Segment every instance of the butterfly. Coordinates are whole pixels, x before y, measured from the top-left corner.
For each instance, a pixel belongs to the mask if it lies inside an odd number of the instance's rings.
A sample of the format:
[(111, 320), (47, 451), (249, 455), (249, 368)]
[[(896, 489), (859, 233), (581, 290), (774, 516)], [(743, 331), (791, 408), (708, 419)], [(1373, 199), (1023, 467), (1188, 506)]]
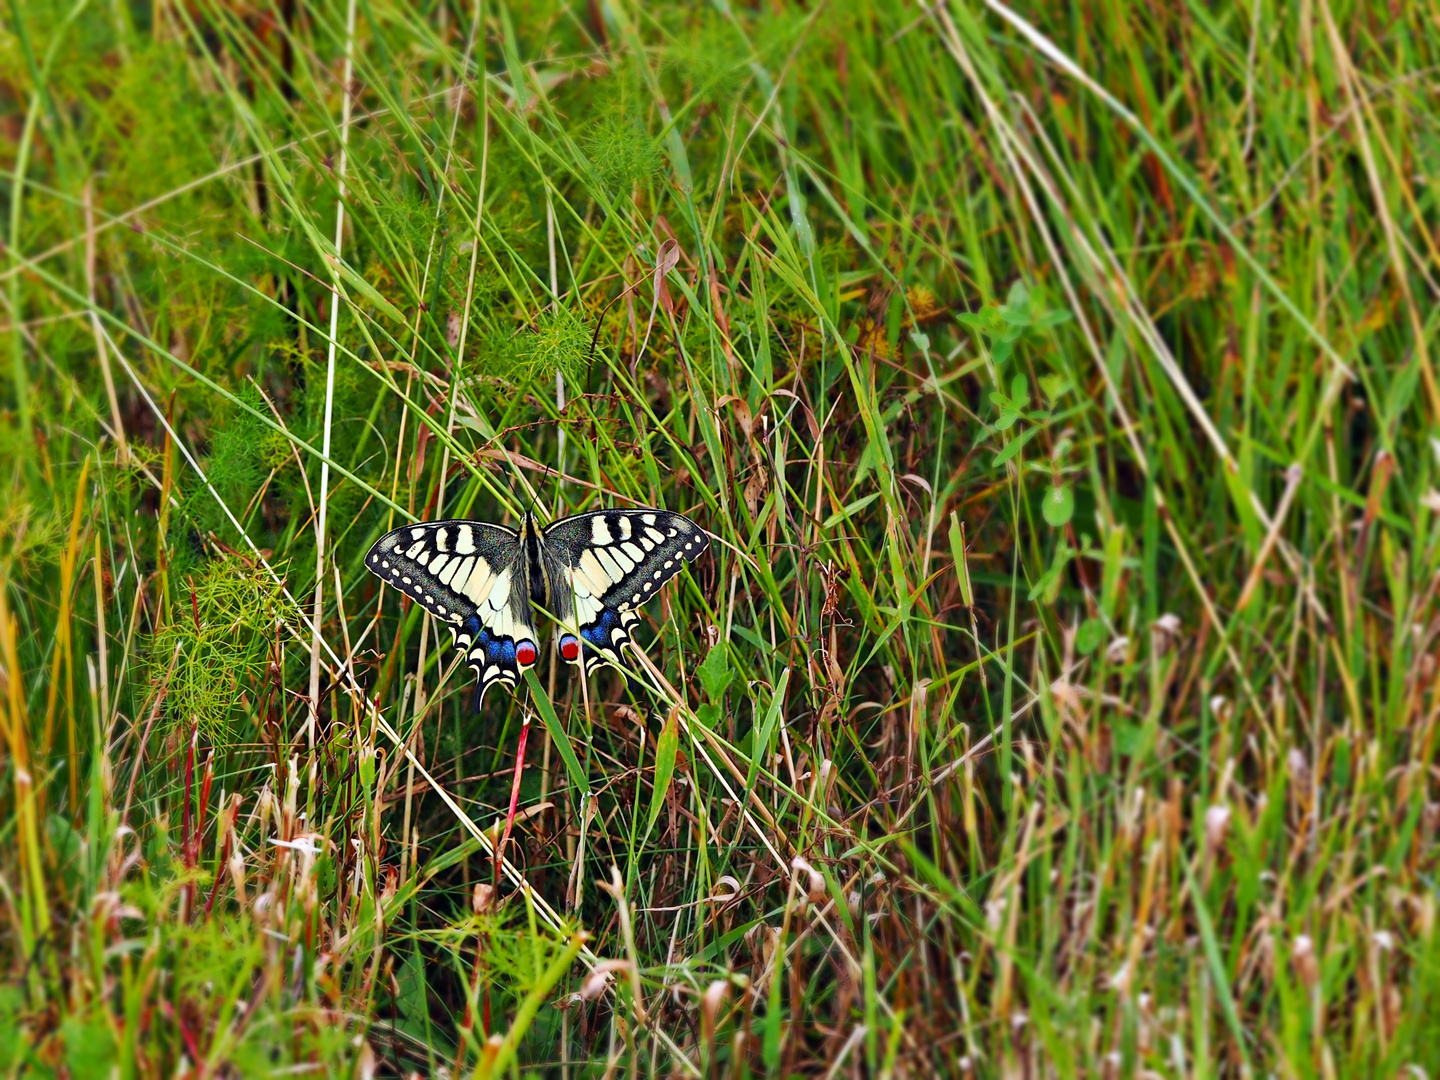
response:
[(559, 651), (565, 662), (582, 665), (586, 676), (605, 664), (620, 666), (620, 651), (640, 617), (640, 610), (672, 576), (708, 548), (708, 536), (686, 516), (656, 509), (641, 508), (594, 511), (561, 519), (542, 528), (530, 511), (523, 516), (519, 530), (480, 521), (450, 520), (401, 526), (380, 538), (366, 555), (365, 566), (383, 581), (411, 596), (450, 629), (454, 643), (477, 674), (476, 709), (490, 687), (500, 683), (512, 689), (522, 674), (536, 663), (539, 654), (531, 604), (551, 614), (560, 626)]

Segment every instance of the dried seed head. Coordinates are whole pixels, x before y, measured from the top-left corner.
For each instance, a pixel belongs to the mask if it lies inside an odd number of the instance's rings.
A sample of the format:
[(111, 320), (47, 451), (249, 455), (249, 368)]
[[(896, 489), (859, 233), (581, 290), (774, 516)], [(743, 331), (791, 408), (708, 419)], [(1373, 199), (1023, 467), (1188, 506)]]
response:
[(1112, 664), (1119, 664), (1124, 662), (1128, 654), (1131, 639), (1123, 635), (1117, 637), (1110, 642), (1106, 650), (1106, 660)]
[(612, 712), (612, 716), (617, 720), (624, 721), (638, 727), (643, 727), (644, 720), (640, 713), (631, 707), (623, 704), (615, 707)]
[(713, 1039), (716, 1021), (720, 1007), (728, 995), (729, 987), (728, 980), (716, 979), (709, 984), (702, 997), (702, 1028), (705, 1042), (709, 1042)]
[(245, 862), (241, 851), (237, 848), (230, 856), (227, 865), (235, 891), (237, 899), (242, 906), (246, 904), (246, 879)]
[(1287, 753), (1286, 760), (1287, 766), (1293, 786), (1300, 789), (1309, 789), (1311, 782), (1311, 772), (1309, 762), (1304, 753), (1298, 747), (1292, 747)]
[(611, 974), (597, 969), (589, 974), (581, 985), (578, 995), (582, 1001), (593, 1001), (602, 995), (612, 979)]
[(1319, 968), (1312, 939), (1307, 935), (1301, 934), (1296, 936), (1292, 943), (1291, 958), (1293, 967), (1297, 976), (1307, 989), (1313, 989), (1319, 981)]
[(1213, 805), (1206, 810), (1204, 817), (1204, 827), (1205, 845), (1207, 854), (1213, 854), (1223, 843), (1231, 815), (1231, 811), (1228, 807), (1220, 805)]
[(491, 910), (494, 904), (495, 890), (492, 885), (478, 881), (474, 886), (472, 898), (472, 909), (476, 915), (483, 914)]
[(815, 867), (802, 857), (796, 856), (792, 862), (793, 869), (799, 874), (805, 877), (807, 888), (807, 898), (811, 903), (820, 904), (826, 900), (827, 892), (824, 877)]
[(1008, 897), (1003, 896), (986, 902), (985, 907), (985, 914), (986, 922), (993, 931), (999, 931), (1001, 927), (1005, 910), (1008, 905)]
[(1123, 998), (1128, 996), (1132, 980), (1131, 964), (1127, 961), (1108, 978), (1110, 988)]
[(1162, 655), (1167, 652), (1180, 641), (1183, 624), (1177, 615), (1168, 612), (1163, 614), (1152, 624), (1151, 631), (1152, 644), (1157, 653)]

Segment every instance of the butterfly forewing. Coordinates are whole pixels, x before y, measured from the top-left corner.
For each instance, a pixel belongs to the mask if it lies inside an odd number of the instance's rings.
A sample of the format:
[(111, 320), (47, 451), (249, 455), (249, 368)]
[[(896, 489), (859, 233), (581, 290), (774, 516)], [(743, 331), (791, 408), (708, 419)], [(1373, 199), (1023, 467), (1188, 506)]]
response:
[(709, 545), (705, 532), (681, 514), (650, 509), (596, 511), (564, 519), (544, 529), (545, 548), (557, 567), (560, 579), (552, 585), (561, 624), (579, 637), (584, 647), (565, 659), (584, 663), (587, 674), (606, 663), (619, 664), (619, 653), (639, 618), (639, 609), (686, 563), (698, 557)]
[(519, 537), (512, 529), (475, 521), (442, 521), (403, 526), (381, 537), (366, 556), (366, 567), (389, 584), (406, 592), (450, 628), (455, 645), (465, 651), (468, 663), (478, 673), (481, 693), (497, 681), (513, 687), (523, 669), (533, 664), (537, 654), (529, 600), (528, 583), (522, 580)]

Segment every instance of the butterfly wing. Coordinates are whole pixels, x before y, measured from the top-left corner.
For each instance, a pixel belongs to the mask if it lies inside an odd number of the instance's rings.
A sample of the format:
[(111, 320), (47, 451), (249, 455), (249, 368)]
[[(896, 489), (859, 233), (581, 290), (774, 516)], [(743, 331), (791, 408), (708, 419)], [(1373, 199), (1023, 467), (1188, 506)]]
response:
[(560, 520), (544, 530), (545, 548), (551, 561), (546, 570), (556, 576), (551, 589), (561, 627), (580, 638), (574, 649), (567, 649), (566, 637), (561, 638), (561, 656), (573, 663), (583, 662), (586, 675), (607, 662), (619, 666), (620, 651), (638, 620), (640, 610), (682, 566), (698, 557), (708, 546), (708, 536), (693, 522), (678, 513), (649, 509), (595, 511)]
[(478, 674), (480, 695), (497, 682), (513, 688), (523, 670), (534, 664), (537, 656), (527, 583), (522, 580), (518, 533), (504, 527), (480, 522), (451, 520), (403, 526), (381, 537), (366, 555), (365, 565), (382, 580), (408, 594), (450, 629), (455, 646), (464, 650), (469, 664)]

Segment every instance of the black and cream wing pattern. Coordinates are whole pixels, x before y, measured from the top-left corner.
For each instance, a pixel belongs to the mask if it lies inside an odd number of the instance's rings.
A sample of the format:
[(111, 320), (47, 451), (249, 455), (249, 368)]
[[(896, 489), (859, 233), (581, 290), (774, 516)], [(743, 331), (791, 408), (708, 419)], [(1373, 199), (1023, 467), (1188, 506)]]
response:
[(405, 592), (450, 628), (455, 643), (478, 675), (477, 705), (491, 685), (512, 686), (539, 658), (532, 603), (554, 616), (561, 630), (557, 646), (564, 661), (582, 665), (587, 676), (605, 663), (621, 667), (621, 651), (644, 606), (672, 576), (708, 548), (708, 536), (686, 516), (655, 508), (589, 511), (540, 528), (531, 513), (524, 514), (519, 530), (477, 521), (455, 520), (405, 525), (381, 537), (366, 555), (366, 567), (387, 583)]
[(404, 526), (381, 537), (366, 556), (367, 568), (388, 583), (408, 594), (450, 628), (455, 647), (465, 650), (468, 663), (477, 671), (480, 695), (497, 682), (513, 688), (523, 669), (535, 663), (538, 653), (518, 532), (505, 527), (474, 521), (443, 521)]
[[(587, 675), (606, 663), (619, 666), (621, 648), (630, 638), (630, 629), (639, 621), (641, 609), (674, 574), (708, 548), (708, 537), (696, 524), (678, 513), (649, 509), (600, 510), (563, 519), (543, 530), (543, 545), (557, 578), (552, 587), (554, 612), (564, 632), (560, 644), (563, 659), (582, 664)], [(579, 642), (572, 644), (571, 635), (578, 635)]]

